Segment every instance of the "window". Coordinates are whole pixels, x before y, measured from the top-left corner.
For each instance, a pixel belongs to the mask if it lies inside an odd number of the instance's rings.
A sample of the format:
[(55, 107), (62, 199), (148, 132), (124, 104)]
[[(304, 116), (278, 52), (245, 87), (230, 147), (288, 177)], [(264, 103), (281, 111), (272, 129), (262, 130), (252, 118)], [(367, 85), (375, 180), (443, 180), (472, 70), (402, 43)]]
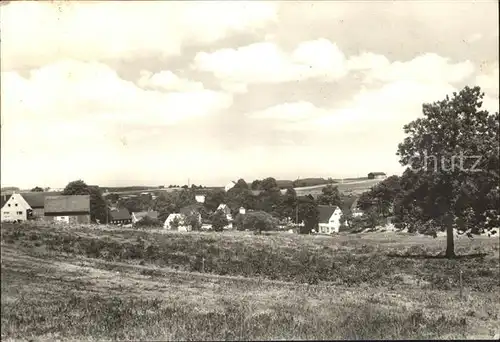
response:
[(10, 212), (5, 212), (7, 211), (3, 212), (4, 215), (8, 215), (9, 213)]
[(17, 213), (18, 215), (22, 215), (23, 212), (22, 211), (18, 211)]
[(18, 205), (16, 202), (15, 206), (17, 207)]
[(11, 207), (11, 204), (8, 204), (8, 207)]

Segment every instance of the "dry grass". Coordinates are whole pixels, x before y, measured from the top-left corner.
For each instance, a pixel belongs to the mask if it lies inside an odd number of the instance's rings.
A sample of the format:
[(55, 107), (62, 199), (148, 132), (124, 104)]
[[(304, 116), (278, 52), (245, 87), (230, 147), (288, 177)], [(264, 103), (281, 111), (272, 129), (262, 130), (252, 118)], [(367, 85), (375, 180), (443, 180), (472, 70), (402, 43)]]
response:
[[(2, 340), (16, 339), (57, 340), (228, 340), (311, 339), (491, 338), (499, 327), (498, 268), (498, 241), (490, 239), (459, 240), (457, 250), (464, 252), (486, 251), (491, 254), (481, 259), (456, 260), (391, 258), (386, 256), (389, 251), (401, 253), (436, 253), (443, 248), (443, 240), (395, 235), (369, 234), (360, 237), (349, 235), (333, 238), (286, 235), (256, 236), (239, 233), (179, 233), (165, 234), (119, 230), (105, 231), (82, 228), (71, 230), (50, 227), (2, 225)], [(306, 273), (319, 279), (317, 285), (307, 285), (308, 280), (293, 275), (304, 268), (288, 258), (295, 258), (315, 271)], [(191, 269), (192, 265), (186, 255), (195, 252), (206, 257), (206, 273)], [(459, 269), (464, 270), (465, 298), (459, 298), (455, 279), (449, 279)], [(286, 268), (273, 277), (269, 272), (277, 270), (265, 260), (260, 258), (260, 267), (252, 256), (266, 257)], [(323, 275), (319, 260), (328, 255), (336, 266)], [(141, 248), (144, 252), (153, 241), (159, 249), (145, 253), (138, 259), (131, 256)], [(120, 252), (115, 259), (100, 253), (114, 250), (109, 246), (121, 246)], [(249, 261), (262, 272), (241, 271)], [(91, 255), (90, 242), (99, 252), (99, 256)], [(215, 264), (225, 264), (225, 272)]]

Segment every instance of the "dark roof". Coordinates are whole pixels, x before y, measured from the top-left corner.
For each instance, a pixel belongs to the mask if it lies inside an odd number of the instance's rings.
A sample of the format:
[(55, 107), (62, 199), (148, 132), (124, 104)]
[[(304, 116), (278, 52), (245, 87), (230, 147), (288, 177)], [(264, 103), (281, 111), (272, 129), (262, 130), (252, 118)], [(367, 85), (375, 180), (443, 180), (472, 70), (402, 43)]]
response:
[(20, 194), (33, 209), (38, 208), (44, 208), (45, 204), (45, 198), (49, 196), (56, 196), (61, 195), (61, 192), (25, 192)]
[(184, 207), (180, 209), (180, 213), (183, 214), (188, 214), (194, 211), (195, 212), (199, 212), (203, 206), (204, 205), (198, 204), (193, 204)]
[(380, 175), (386, 175), (386, 173), (382, 172), (370, 172), (369, 175), (375, 175), (373, 176)]
[(342, 198), (342, 203), (340, 206), (341, 210), (345, 213), (352, 212), (353, 208), (357, 205), (358, 197), (352, 196), (346, 196)]
[(45, 215), (50, 214), (58, 214), (83, 213), (90, 213), (90, 195), (70, 195), (64, 196), (45, 196)]
[(330, 218), (338, 207), (336, 206), (319, 205), (318, 208), (319, 213), (318, 222), (321, 223), (328, 223)]
[(0, 207), (1, 209), (10, 198), (11, 196), (9, 193), (8, 195), (2, 194), (1, 198), (0, 199)]
[(352, 204), (350, 208), (351, 212), (357, 211), (361, 210), (358, 208), (358, 204), (359, 198), (358, 196)]
[(158, 217), (158, 212), (156, 211), (145, 211), (141, 212), (135, 212), (133, 213), (136, 218), (140, 220), (141, 219), (147, 216), (153, 219), (157, 219)]
[(122, 208), (118, 210), (114, 210), (110, 211), (111, 220), (127, 220), (131, 219), (131, 215), (128, 209), (124, 208)]

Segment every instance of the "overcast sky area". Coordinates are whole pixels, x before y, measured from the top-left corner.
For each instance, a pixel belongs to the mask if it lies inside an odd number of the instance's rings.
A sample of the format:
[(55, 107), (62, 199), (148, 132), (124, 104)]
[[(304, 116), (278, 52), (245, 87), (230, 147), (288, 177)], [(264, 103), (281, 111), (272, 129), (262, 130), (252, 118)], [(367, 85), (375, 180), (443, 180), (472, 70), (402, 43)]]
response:
[(419, 117), (422, 104), (439, 100), (468, 85), (480, 85), (486, 95), (484, 106), (491, 111), (498, 111), (499, 81), (498, 1), (301, 2), (159, 2), (13, 2), (1, 5), (1, 186), (35, 187), (63, 187), (75, 178), (100, 186), (184, 184), (223, 185), (239, 178), (250, 180), (270, 176), (280, 179), (295, 179), (299, 177), (359, 177), (373, 170), (399, 175), (402, 170), (396, 155), (397, 146), (404, 138), (403, 125)]

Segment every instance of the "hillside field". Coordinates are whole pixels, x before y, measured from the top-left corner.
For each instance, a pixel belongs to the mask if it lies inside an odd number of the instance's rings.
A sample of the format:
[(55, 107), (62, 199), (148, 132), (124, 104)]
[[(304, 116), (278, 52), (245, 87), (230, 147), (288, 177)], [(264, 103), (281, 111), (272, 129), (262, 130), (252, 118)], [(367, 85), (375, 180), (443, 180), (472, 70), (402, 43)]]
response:
[[(371, 189), (375, 185), (383, 181), (379, 179), (366, 179), (362, 180), (356, 180), (344, 181), (344, 183), (336, 183), (332, 185), (338, 187), (339, 191), (344, 194), (358, 195)], [(310, 195), (316, 196), (322, 193), (322, 189), (327, 186), (326, 184), (322, 185), (307, 187), (295, 188), (296, 193), (300, 196)]]
[[(462, 259), (448, 260), (440, 258), (445, 247), (445, 239), (395, 233), (342, 234), (334, 236), (305, 236), (283, 233), (259, 236), (243, 232), (197, 232), (187, 233), (115, 229), (92, 226), (65, 227), (45, 224), (2, 224), (2, 301), (2, 341), (32, 339), (43, 341), (64, 340), (222, 340), (318, 339), (491, 338), (499, 331), (500, 298), (499, 241), (495, 238), (456, 239), (456, 250)], [(463, 286), (460, 297), (460, 272)]]

